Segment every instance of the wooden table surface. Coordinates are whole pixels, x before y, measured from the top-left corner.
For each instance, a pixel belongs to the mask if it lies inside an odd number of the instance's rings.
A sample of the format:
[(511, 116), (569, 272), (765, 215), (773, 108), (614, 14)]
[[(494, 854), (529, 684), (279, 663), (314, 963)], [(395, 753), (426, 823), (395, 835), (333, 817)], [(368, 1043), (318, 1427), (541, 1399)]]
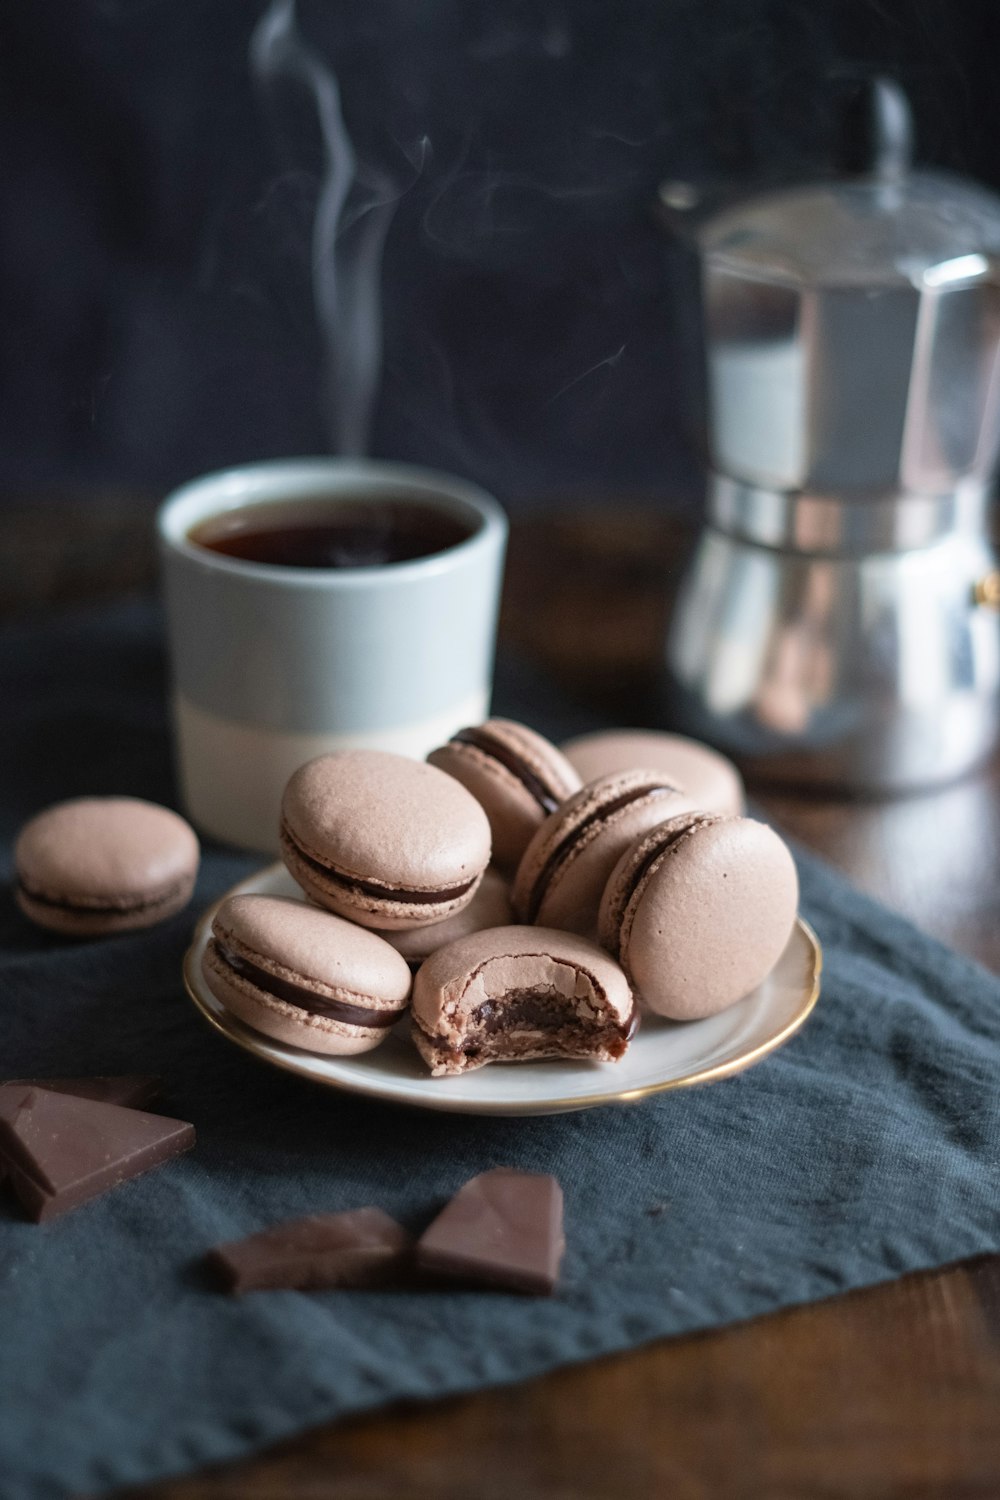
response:
[[(596, 1500), (649, 1495), (677, 1500), (997, 1500), (1000, 1495), (1000, 1258), (991, 1257), (707, 1334), (664, 1342), (512, 1387), (425, 1406), (408, 1405), (313, 1432), (251, 1460), (129, 1493), (135, 1500), (363, 1500)], [(644, 662), (656, 653), (666, 605), (665, 579), (675, 578), (684, 540), (677, 528), (653, 514), (610, 505), (559, 519), (533, 519), (514, 528), (502, 638), (627, 723)], [(774, 822), (846, 872), (858, 885), (953, 946), (1000, 971), (1000, 758), (958, 784), (907, 799), (854, 802), (754, 790)], [(147, 506), (132, 497), (103, 496), (85, 507), (77, 498), (13, 507), (15, 544), (0, 562), (0, 603), (7, 614), (146, 587), (152, 578)], [(600, 612), (588, 604), (599, 588)]]

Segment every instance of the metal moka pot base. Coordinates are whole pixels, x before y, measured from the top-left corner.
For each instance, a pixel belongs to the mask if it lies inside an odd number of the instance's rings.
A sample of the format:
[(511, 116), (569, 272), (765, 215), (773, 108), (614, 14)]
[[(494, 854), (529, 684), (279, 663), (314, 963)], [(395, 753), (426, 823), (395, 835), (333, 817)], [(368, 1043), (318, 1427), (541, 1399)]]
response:
[(665, 650), (671, 723), (728, 751), (756, 778), (804, 786), (847, 789), (854, 793), (904, 791), (955, 779), (989, 755), (1000, 733), (1000, 628), (996, 563), (985, 534), (965, 530), (947, 534), (920, 548), (844, 557), (763, 546), (714, 528), (704, 529), (676, 601)]

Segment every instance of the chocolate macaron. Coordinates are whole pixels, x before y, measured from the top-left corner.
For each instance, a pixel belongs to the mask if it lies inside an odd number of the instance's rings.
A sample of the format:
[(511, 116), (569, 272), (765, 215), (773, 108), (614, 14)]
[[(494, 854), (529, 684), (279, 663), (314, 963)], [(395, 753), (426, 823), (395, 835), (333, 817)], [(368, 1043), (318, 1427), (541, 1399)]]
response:
[(23, 827), (15, 846), (16, 898), (23, 912), (36, 924), (67, 936), (92, 937), (151, 926), (181, 910), (191, 897), (199, 865), (199, 843), (192, 829), (178, 814), (156, 804), (129, 797), (87, 797), (59, 803), (34, 817)]
[(668, 818), (693, 806), (689, 798), (655, 771), (630, 771), (601, 778), (580, 789), (540, 826), (525, 852), (513, 885), (514, 909), (520, 921), (596, 936), (599, 904), (609, 875), (620, 857), (638, 835)]
[(490, 830), (486, 815), (474, 797), (454, 779), (431, 765), (387, 752), (359, 750), (321, 756), (299, 768), (287, 783), (282, 804), (281, 849), (287, 868), (309, 896), (319, 904), (368, 928), (396, 929), (440, 922), (470, 903), (490, 858)]
[(788, 943), (796, 917), (799, 884), (789, 848), (772, 829), (754, 820), (696, 812), (679, 815), (636, 840), (612, 872), (600, 908), (600, 940), (619, 960), (645, 1009), (675, 1020), (692, 1020), (711, 1015), (738, 1001), (760, 984), (777, 962)]
[(617, 1062), (624, 1054), (637, 1023), (630, 986), (620, 967), (598, 946), (576, 935), (547, 929), (511, 926), (479, 932), (436, 951), (421, 967), (414, 983), (412, 1013), (414, 1043), (435, 1076), (460, 1074), (495, 1061), (519, 1062), (555, 1056)]
[(406, 962), (391, 946), (371, 932), (299, 900), (248, 894), (229, 897), (219, 906), (202, 962), (203, 974), (212, 993), (234, 1014), (256, 1030), (289, 1044), (317, 1053), (351, 1055), (371, 1050), (382, 1042), (408, 1006), (412, 977)]
[(494, 861), (505, 870), (515, 869), (531, 837), (541, 822), (581, 785), (580, 777), (563, 754), (548, 740), (525, 725), (497, 717), (477, 726), (459, 730), (446, 744), (428, 755), (428, 761), (457, 779), (475, 796), (486, 812), (491, 827)]
[(741, 776), (732, 762), (711, 747), (685, 736), (650, 730), (621, 729), (584, 734), (567, 741), (561, 748), (585, 782), (614, 772), (640, 768), (655, 769), (689, 793), (693, 806), (728, 815), (741, 815), (745, 807), (745, 792)]

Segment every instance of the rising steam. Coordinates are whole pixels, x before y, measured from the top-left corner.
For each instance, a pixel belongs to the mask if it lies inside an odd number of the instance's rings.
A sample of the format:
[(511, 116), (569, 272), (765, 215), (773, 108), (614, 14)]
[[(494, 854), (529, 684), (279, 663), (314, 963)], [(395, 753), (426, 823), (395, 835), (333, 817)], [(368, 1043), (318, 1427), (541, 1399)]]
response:
[(316, 205), (311, 248), (313, 297), (324, 350), (325, 401), (331, 446), (339, 454), (360, 455), (367, 451), (382, 362), (381, 265), (384, 242), (398, 196), (387, 179), (360, 167), (343, 119), (338, 82), (332, 70), (302, 38), (296, 26), (295, 0), (272, 0), (255, 28), (250, 43), (250, 67), (255, 80), (269, 92), (284, 83), (304, 89), (314, 109), (323, 149), (323, 174)]

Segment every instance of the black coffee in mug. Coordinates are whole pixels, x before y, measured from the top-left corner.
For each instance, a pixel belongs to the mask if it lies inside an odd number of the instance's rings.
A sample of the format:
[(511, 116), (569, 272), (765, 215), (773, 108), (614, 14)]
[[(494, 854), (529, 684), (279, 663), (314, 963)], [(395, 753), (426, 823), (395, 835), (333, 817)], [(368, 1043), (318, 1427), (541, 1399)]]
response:
[(259, 503), (228, 510), (197, 523), (188, 533), (189, 542), (235, 559), (284, 567), (322, 569), (371, 567), (415, 560), (443, 552), (470, 538), (478, 526), (433, 502), (388, 496), (363, 501), (334, 497)]

